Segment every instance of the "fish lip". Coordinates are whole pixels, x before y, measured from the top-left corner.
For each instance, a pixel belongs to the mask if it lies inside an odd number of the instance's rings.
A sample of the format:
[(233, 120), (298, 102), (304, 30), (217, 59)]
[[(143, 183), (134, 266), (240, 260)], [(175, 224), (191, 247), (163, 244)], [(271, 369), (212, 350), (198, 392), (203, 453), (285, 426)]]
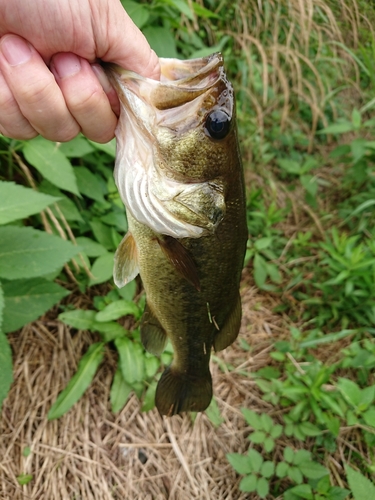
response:
[(145, 77), (112, 63), (104, 63), (104, 68), (112, 84), (117, 91), (121, 102), (128, 108), (127, 99), (123, 97), (126, 89), (149, 105), (153, 106), (157, 110), (172, 109), (188, 103), (204, 94), (213, 93), (217, 99), (224, 87), (232, 87), (225, 76), (223, 56), (218, 52), (204, 58), (185, 60), (160, 58), (161, 72), (161, 81)]
[(163, 58), (159, 58), (161, 69), (161, 80), (155, 80), (141, 75), (131, 70), (125, 69), (118, 65), (113, 63), (102, 62), (103, 67), (111, 79), (115, 81), (129, 79), (140, 80), (152, 83), (168, 84), (169, 83), (180, 84), (188, 83), (192, 76), (196, 79), (205, 74), (223, 67), (223, 56), (219, 51), (206, 57), (186, 60)]

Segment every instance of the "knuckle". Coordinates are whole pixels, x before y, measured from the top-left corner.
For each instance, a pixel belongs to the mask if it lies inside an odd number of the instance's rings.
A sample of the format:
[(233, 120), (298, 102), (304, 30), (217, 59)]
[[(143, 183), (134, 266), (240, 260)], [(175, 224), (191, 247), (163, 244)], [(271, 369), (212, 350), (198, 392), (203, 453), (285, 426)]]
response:
[(105, 94), (102, 87), (97, 87), (93, 88), (91, 92), (87, 92), (83, 94), (75, 94), (69, 97), (67, 103), (72, 112), (80, 114), (91, 114), (102, 101), (105, 96)]

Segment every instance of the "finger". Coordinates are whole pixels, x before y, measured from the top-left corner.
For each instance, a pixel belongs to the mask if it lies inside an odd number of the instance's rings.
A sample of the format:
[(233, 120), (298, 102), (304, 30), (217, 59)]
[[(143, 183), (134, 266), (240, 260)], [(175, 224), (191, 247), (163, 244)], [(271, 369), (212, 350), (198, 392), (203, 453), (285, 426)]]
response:
[(51, 63), (51, 69), (62, 92), (69, 110), (72, 115), (80, 126), (83, 134), (93, 141), (105, 143), (114, 138), (114, 132), (117, 122), (117, 118), (111, 107), (110, 100), (115, 104), (115, 92), (101, 68), (97, 65), (93, 68), (86, 60), (71, 53), (60, 53), (53, 56)]
[(19, 107), (1, 72), (0, 73), (0, 133), (8, 137), (15, 139), (23, 140), (30, 139), (38, 135), (36, 131), (24, 117), (21, 112)]
[(55, 141), (68, 141), (77, 135), (81, 129), (70, 113), (67, 107), (62, 93), (55, 79), (36, 50), (24, 39), (15, 35), (4, 35), (0, 41), (0, 70), (17, 103), (22, 114), (35, 130), (48, 139)]
[[(103, 24), (102, 20), (106, 15), (108, 19), (106, 26), (109, 26), (106, 41), (106, 47), (103, 43), (97, 47), (99, 50), (98, 55), (103, 61), (116, 63), (125, 68), (136, 72), (143, 76), (156, 79), (160, 79), (160, 63), (156, 53), (152, 50), (146, 38), (143, 34), (136, 26), (127, 13), (119, 0), (110, 0), (110, 9), (105, 2), (98, 3), (103, 11), (100, 15), (96, 17), (98, 24), (94, 26), (94, 33), (100, 34), (103, 30)], [(100, 36), (96, 37), (101, 40)]]

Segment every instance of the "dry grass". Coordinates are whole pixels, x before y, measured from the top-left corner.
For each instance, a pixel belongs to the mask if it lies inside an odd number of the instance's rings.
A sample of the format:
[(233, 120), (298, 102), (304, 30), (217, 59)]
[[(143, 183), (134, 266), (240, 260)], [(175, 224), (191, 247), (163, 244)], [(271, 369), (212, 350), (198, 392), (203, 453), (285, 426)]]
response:
[[(54, 320), (43, 319), (23, 328), (21, 332), (9, 335), (14, 355), (14, 384), (4, 404), (0, 428), (0, 500), (39, 499), (54, 500), (83, 499), (241, 499), (250, 498), (238, 490), (239, 479), (225, 458), (227, 452), (245, 452), (248, 447), (248, 429), (240, 412), (241, 407), (268, 410), (268, 404), (263, 402), (253, 380), (238, 374), (239, 370), (254, 371), (270, 363), (268, 354), (271, 337), (285, 335), (282, 318), (272, 313), (273, 302), (271, 298), (260, 295), (246, 277), (243, 290), (244, 312), (241, 336), (254, 347), (251, 355), (240, 348), (238, 343), (220, 355), (221, 359), (236, 366), (236, 371), (224, 373), (213, 362), (212, 367), (215, 393), (224, 421), (216, 430), (205, 414), (199, 414), (193, 424), (189, 416), (162, 419), (155, 410), (141, 414), (139, 401), (133, 395), (119, 414), (113, 415), (110, 410), (109, 391), (117, 360), (115, 352), (107, 349), (105, 360), (87, 392), (68, 414), (55, 421), (47, 421), (47, 413), (52, 403), (74, 373), (81, 356), (96, 338), (87, 332), (73, 332), (66, 326)], [(20, 487), (16, 477), (22, 474), (30, 474), (34, 477), (29, 484)], [(24, 456), (25, 447), (32, 451), (28, 456)]]
[[(205, 414), (198, 414), (194, 424), (188, 415), (162, 419), (155, 410), (142, 414), (139, 400), (133, 395), (119, 414), (113, 415), (110, 409), (109, 392), (117, 361), (116, 352), (107, 347), (105, 359), (89, 389), (67, 414), (58, 420), (48, 421), (47, 416), (50, 406), (75, 372), (81, 356), (97, 338), (93, 334), (71, 330), (49, 316), (24, 327), (22, 331), (9, 335), (14, 355), (14, 382), (8, 397), (4, 402), (0, 425), (0, 500), (76, 500), (80, 499), (175, 500), (205, 499), (230, 500), (259, 499), (256, 494), (244, 494), (239, 489), (240, 478), (229, 464), (225, 455), (230, 452), (245, 453), (249, 446), (248, 435), (251, 430), (245, 422), (240, 411), (242, 407), (268, 413), (279, 423), (284, 410), (265, 402), (253, 378), (243, 375), (273, 364), (269, 354), (273, 341), (289, 338), (289, 319), (271, 312), (280, 300), (260, 293), (253, 283), (250, 273), (245, 270), (242, 283), (243, 320), (239, 339), (245, 339), (251, 346), (251, 352), (243, 351), (238, 341), (219, 355), (222, 367), (233, 365), (234, 371), (223, 370), (218, 363), (212, 363), (214, 390), (223, 421), (216, 429)], [(329, 468), (333, 483), (345, 487), (343, 467), (351, 453), (360, 454), (371, 463), (370, 449), (362, 449), (359, 429), (343, 427), (340, 432), (337, 452), (333, 455), (326, 454), (325, 465)], [(314, 445), (314, 440), (299, 442), (285, 436), (278, 440), (273, 456), (275, 461), (281, 460), (284, 446), (308, 449)], [(345, 338), (341, 343), (314, 352), (315, 356), (328, 364), (335, 362), (339, 351), (350, 341)], [(26, 485), (20, 486), (16, 478), (23, 474), (30, 474), (33, 479)], [(276, 498), (269, 495), (268, 500), (282, 500), (282, 495)]]
[(333, 3), (322, 0), (272, 0), (253, 2), (243, 1), (236, 5), (235, 26), (227, 32), (235, 41), (246, 60), (246, 67), (237, 68), (243, 81), (238, 85), (246, 95), (249, 106), (256, 114), (261, 135), (268, 120), (275, 121), (275, 110), (280, 118), (280, 130), (285, 130), (295, 119), (295, 115), (302, 103), (310, 109), (311, 120), (297, 120), (310, 139), (309, 152), (311, 152), (315, 133), (320, 122), (327, 127), (327, 107), (335, 120), (338, 114), (333, 97), (337, 93), (348, 87), (359, 96), (359, 74), (356, 64), (349, 54), (339, 46), (344, 43), (349, 47), (356, 47), (358, 43), (358, 33), (361, 19), (356, 0), (340, 0), (334, 12)]

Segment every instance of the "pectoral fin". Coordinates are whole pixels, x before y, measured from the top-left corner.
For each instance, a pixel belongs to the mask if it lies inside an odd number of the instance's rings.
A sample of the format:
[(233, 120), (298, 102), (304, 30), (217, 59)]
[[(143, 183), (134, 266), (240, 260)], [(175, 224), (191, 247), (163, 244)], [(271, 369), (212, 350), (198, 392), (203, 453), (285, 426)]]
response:
[(241, 299), (239, 294), (235, 306), (230, 314), (227, 319), (224, 325), (219, 329), (215, 335), (214, 339), (213, 344), (215, 351), (219, 351), (224, 349), (234, 342), (237, 337), (240, 328), (242, 311), (241, 310)]
[(156, 355), (160, 355), (163, 351), (167, 342), (167, 336), (165, 331), (156, 317), (152, 312), (147, 304), (146, 305), (145, 310), (142, 317), (140, 328), (141, 340), (146, 350), (152, 354)]
[(196, 290), (200, 291), (200, 282), (197, 268), (195, 263), (188, 250), (177, 240), (169, 236), (163, 236), (157, 240), (164, 253), (170, 262), (175, 268)]
[(113, 276), (116, 286), (120, 288), (124, 286), (135, 278), (139, 274), (138, 259), (138, 253), (135, 241), (133, 236), (129, 231), (122, 240), (116, 251), (114, 259), (114, 267)]

